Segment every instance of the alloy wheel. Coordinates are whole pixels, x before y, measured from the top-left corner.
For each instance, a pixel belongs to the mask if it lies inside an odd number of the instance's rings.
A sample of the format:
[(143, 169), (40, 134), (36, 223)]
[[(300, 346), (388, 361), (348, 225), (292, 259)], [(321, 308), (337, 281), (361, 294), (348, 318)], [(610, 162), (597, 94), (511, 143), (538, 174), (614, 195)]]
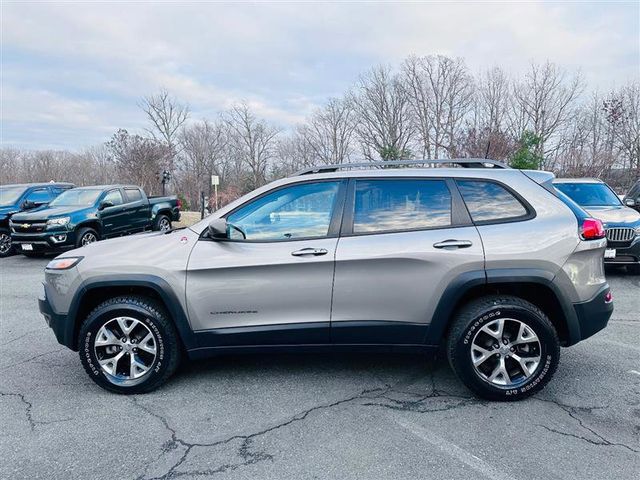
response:
[(156, 340), (149, 327), (139, 320), (131, 317), (118, 317), (110, 320), (103, 325), (97, 333), (94, 342), (94, 353), (102, 370), (112, 383), (129, 385), (138, 383), (149, 372), (155, 361), (157, 354)]
[(86, 232), (82, 237), (81, 241), (81, 245), (84, 246), (93, 243), (97, 241), (97, 239), (96, 235), (90, 232)]
[(515, 319), (507, 318), (501, 318), (492, 321), (483, 326), (475, 335), (472, 342), (470, 355), (475, 371), (483, 380), (500, 387), (511, 387), (523, 383), (533, 375), (540, 364), (541, 356), (541, 343), (533, 329), (525, 323)]
[(169, 231), (171, 228), (170, 220), (165, 217), (164, 217), (160, 219), (159, 226), (159, 230), (163, 232)]
[(9, 234), (4, 233), (0, 233), (0, 252), (1, 254), (5, 254), (9, 252), (11, 248), (11, 238)]

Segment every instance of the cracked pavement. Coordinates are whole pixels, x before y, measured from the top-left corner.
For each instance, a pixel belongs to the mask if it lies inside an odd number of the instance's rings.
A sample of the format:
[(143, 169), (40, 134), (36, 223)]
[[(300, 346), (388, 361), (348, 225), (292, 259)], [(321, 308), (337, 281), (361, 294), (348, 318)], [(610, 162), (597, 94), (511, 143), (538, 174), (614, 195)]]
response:
[(443, 478), (534, 479), (639, 478), (640, 466), (640, 279), (615, 270), (608, 272), (617, 307), (608, 328), (591, 339), (561, 352), (561, 364), (554, 378), (543, 392), (524, 402), (501, 404), (477, 400), (457, 381), (445, 362), (407, 355), (303, 355), (233, 356), (185, 364), (166, 386), (151, 394), (125, 397), (107, 393), (92, 383), (82, 368), (76, 354), (58, 345), (38, 312), (36, 300), (46, 259), (32, 259), (16, 256), (0, 261), (0, 421), (3, 426), (0, 444), (0, 478), (139, 479), (202, 478), (256, 479)]

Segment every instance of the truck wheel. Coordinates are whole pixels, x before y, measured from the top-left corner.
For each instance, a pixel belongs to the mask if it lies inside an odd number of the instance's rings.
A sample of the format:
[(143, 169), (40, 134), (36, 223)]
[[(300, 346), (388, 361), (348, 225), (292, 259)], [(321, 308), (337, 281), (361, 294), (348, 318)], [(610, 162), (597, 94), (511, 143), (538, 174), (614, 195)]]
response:
[(97, 232), (90, 228), (82, 228), (77, 232), (76, 243), (76, 247), (78, 248), (95, 242), (99, 240), (99, 236)]
[(167, 380), (177, 369), (180, 358), (179, 341), (174, 327), (162, 305), (151, 299), (140, 296), (123, 296), (110, 299), (101, 304), (91, 312), (81, 327), (78, 340), (80, 359), (86, 371), (95, 383), (107, 390), (122, 394), (136, 394), (149, 392), (157, 388)]
[(517, 297), (500, 295), (481, 298), (470, 302), (455, 315), (447, 341), (447, 352), (450, 365), (462, 382), (479, 396), (491, 400), (510, 401), (523, 399), (541, 390), (552, 377), (559, 363), (560, 343), (555, 329), (547, 317), (537, 306)]
[(0, 229), (0, 258), (7, 257), (13, 255), (15, 252), (14, 246), (12, 244), (11, 238), (9, 230), (4, 229)]
[(153, 229), (157, 231), (161, 231), (163, 232), (170, 231), (172, 227), (170, 218), (166, 215), (158, 215), (155, 221)]

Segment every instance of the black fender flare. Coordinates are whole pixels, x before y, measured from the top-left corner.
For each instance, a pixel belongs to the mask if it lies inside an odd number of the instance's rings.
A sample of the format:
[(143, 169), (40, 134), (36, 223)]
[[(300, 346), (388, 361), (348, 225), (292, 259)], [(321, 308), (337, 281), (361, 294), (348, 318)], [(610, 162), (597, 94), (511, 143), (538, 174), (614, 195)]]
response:
[(542, 285), (552, 291), (563, 311), (569, 336), (567, 345), (572, 345), (580, 341), (581, 337), (580, 325), (573, 305), (567, 297), (553, 281), (556, 273), (542, 269), (532, 268), (506, 268), (504, 269), (492, 269), (471, 271), (460, 274), (446, 288), (434, 312), (425, 340), (426, 345), (439, 345), (446, 331), (452, 316), (459, 302), (471, 289), (481, 285), (497, 285), (501, 284), (510, 285), (521, 283)]
[(176, 294), (166, 280), (158, 276), (145, 274), (129, 274), (123, 275), (109, 274), (96, 277), (83, 281), (74, 295), (67, 314), (67, 320), (62, 337), (62, 343), (77, 351), (77, 335), (82, 319), (78, 315), (83, 302), (92, 291), (105, 288), (122, 287), (142, 287), (151, 289), (159, 296), (169, 313), (185, 348), (189, 349), (193, 344), (193, 333), (184, 310)]

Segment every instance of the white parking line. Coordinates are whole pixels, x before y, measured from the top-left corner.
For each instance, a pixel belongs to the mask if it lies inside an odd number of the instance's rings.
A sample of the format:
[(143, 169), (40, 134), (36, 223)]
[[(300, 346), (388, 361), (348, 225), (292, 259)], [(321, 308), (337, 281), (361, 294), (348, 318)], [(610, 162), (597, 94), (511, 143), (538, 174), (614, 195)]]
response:
[(627, 372), (638, 375), (640, 376), (640, 371), (632, 370), (630, 370)]
[(477, 472), (492, 480), (514, 480), (514, 478), (506, 473), (501, 471), (469, 452), (441, 437), (427, 430), (416, 424), (404, 421), (395, 421), (401, 426), (419, 438), (435, 446), (445, 453), (455, 458), (470, 467)]

